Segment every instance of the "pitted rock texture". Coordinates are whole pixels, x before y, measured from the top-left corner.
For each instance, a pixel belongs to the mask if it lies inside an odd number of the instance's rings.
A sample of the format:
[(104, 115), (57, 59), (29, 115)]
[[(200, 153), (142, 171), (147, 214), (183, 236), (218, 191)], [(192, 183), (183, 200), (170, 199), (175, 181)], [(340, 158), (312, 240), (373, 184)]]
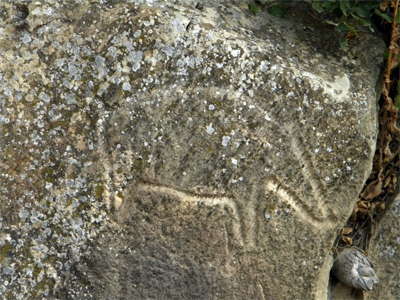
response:
[(299, 24), (265, 15), (251, 16), (243, 6), (229, 1), (205, 2), (200, 9), (191, 1), (133, 1), (121, 3), (117, 1), (46, 1), (0, 4), (0, 117), (1, 185), (0, 190), (3, 234), (1, 238), (1, 292), (9, 299), (52, 297), (62, 299), (317, 299), (327, 298), (330, 251), (338, 229), (344, 224), (370, 171), (376, 142), (376, 86), (379, 70), (379, 41), (367, 37), (375, 51), (335, 56), (336, 49), (319, 51), (318, 39), (332, 32), (311, 31), (305, 35), (299, 33)]

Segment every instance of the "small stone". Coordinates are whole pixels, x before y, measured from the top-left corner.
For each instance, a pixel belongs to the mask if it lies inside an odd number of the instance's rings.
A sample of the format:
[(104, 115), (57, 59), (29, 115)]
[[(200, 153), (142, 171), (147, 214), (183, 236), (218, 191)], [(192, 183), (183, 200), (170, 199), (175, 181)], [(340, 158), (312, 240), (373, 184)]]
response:
[(339, 281), (348, 286), (358, 289), (369, 291), (373, 290), (375, 283), (376, 285), (379, 281), (376, 274), (370, 261), (362, 252), (354, 248), (346, 248), (339, 254), (334, 263), (332, 271), (334, 275)]

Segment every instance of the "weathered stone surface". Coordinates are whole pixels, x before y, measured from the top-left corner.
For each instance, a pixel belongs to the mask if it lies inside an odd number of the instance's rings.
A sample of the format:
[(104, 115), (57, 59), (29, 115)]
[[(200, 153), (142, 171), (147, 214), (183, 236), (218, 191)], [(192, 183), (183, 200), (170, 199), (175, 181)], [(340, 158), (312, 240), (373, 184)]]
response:
[(377, 289), (368, 295), (367, 299), (387, 299), (389, 300), (400, 299), (400, 276), (398, 271), (400, 267), (400, 222), (399, 218), (400, 214), (400, 197), (397, 198), (380, 223), (378, 228), (376, 231), (375, 236), (372, 240), (370, 248), (370, 254), (376, 262), (376, 267), (378, 275), (380, 279), (380, 284)]
[[(37, 1), (1, 4), (0, 70), (1, 136), (1, 205), (4, 233), (1, 240), (1, 290), (9, 299), (45, 296), (57, 289), (57, 298), (75, 299), (326, 299), (332, 246), (337, 230), (344, 224), (370, 171), (376, 136), (376, 91), (380, 53), (375, 51), (335, 56), (337, 50), (320, 47), (318, 42), (332, 33), (318, 30), (302, 32), (301, 25), (263, 15), (253, 17), (230, 1), (213, 1), (199, 9), (189, 2), (141, 4), (101, 3), (94, 1)], [(371, 50), (378, 43), (371, 38)]]

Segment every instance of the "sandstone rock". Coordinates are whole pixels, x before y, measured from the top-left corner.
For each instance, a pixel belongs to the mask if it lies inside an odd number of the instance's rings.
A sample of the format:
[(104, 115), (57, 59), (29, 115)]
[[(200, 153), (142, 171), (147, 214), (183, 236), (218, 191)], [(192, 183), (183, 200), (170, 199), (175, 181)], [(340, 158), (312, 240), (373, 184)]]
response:
[[(332, 247), (338, 229), (343, 226), (370, 171), (376, 142), (376, 91), (381, 53), (380, 42), (366, 36), (369, 51), (361, 46), (352, 53), (336, 55), (337, 48), (324, 47), (320, 41), (333, 40), (332, 31), (323, 28), (306, 30), (300, 21), (281, 20), (267, 15), (251, 16), (244, 7), (231, 1), (210, 1), (197, 8), (193, 1), (131, 1), (125, 4), (114, 1), (46, 1), (0, 4), (0, 106), (1, 196), (2, 228), (7, 234), (1, 243), (1, 293), (12, 299), (43, 296), (70, 299), (326, 299)], [(47, 249), (42, 255), (31, 255), (35, 249)]]

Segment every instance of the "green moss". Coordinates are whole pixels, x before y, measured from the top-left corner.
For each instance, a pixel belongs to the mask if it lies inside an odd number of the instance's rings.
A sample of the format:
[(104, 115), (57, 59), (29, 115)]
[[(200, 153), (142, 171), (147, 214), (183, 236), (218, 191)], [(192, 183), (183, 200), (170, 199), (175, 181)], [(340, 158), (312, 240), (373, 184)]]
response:
[(68, 128), (69, 124), (69, 121), (63, 120), (58, 120), (56, 121), (50, 122), (49, 124), (49, 128), (50, 130), (58, 127), (64, 128)]
[(39, 275), (42, 270), (42, 269), (37, 266), (35, 266), (32, 273), (34, 279), (35, 277), (35, 279), (38, 278)]
[(275, 202), (269, 202), (269, 200), (266, 204), (266, 212), (270, 213), (271, 215), (274, 214), (274, 213), (277, 208), (277, 206)]
[(73, 198), (69, 198), (66, 202), (66, 207), (71, 206), (73, 202), (74, 199)]
[(13, 292), (9, 291), (5, 294), (5, 299), (14, 299), (15, 298), (12, 293)]
[(103, 195), (105, 189), (104, 184), (97, 184), (95, 188), (95, 195), (96, 199), (101, 199)]
[(0, 250), (0, 263), (2, 263), (6, 257), (8, 257), (11, 253), (12, 245), (8, 243), (7, 243), (1, 247)]
[(41, 170), (41, 175), (43, 179), (47, 182), (54, 183), (55, 181), (54, 173), (54, 169), (50, 167), (46, 167)]
[(77, 213), (76, 214), (80, 215), (80, 211), (81, 212), (84, 210), (89, 210), (90, 208), (90, 203), (86, 202), (82, 202), (77, 208), (75, 213), (73, 214)]

